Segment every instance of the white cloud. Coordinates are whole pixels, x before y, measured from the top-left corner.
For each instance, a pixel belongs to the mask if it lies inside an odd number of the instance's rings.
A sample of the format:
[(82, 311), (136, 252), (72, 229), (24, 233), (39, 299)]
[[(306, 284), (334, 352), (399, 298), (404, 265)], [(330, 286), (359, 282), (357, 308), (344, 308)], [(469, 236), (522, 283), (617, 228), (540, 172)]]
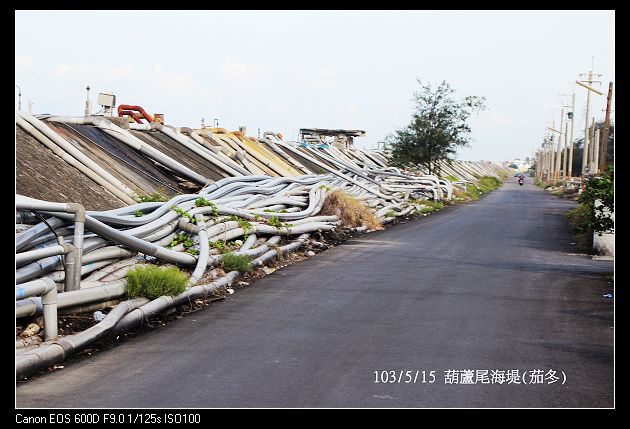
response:
[(221, 66), (221, 77), (226, 80), (231, 81), (239, 81), (246, 80), (250, 73), (250, 68), (248, 65), (233, 58), (228, 58), (230, 59), (225, 60)]
[(191, 74), (172, 72), (165, 69), (157, 63), (153, 68), (153, 75), (158, 81), (168, 89), (175, 91), (189, 91), (193, 89), (198, 85), (196, 80)]
[(27, 56), (16, 56), (15, 59), (15, 66), (16, 70), (26, 70), (32, 68), (35, 63), (35, 61), (33, 57)]
[(59, 77), (68, 76), (96, 81), (101, 80), (110, 80), (113, 78), (130, 78), (134, 73), (134, 68), (128, 64), (124, 64), (117, 66), (107, 66), (103, 67), (97, 66), (90, 66), (86, 63), (69, 64), (64, 62), (60, 62), (52, 70), (53, 73)]
[(73, 64), (59, 63), (54, 69), (55, 74), (62, 76), (77, 72), (83, 70), (84, 72), (87, 68), (87, 64)]
[(492, 129), (502, 128), (510, 124), (510, 120), (507, 115), (496, 111), (488, 111), (490, 112), (480, 114), (478, 121), (486, 127)]
[(332, 89), (336, 86), (337, 80), (337, 75), (332, 65), (328, 64), (323, 65), (311, 64), (302, 66), (298, 73), (301, 77), (301, 83), (310, 87), (321, 90)]

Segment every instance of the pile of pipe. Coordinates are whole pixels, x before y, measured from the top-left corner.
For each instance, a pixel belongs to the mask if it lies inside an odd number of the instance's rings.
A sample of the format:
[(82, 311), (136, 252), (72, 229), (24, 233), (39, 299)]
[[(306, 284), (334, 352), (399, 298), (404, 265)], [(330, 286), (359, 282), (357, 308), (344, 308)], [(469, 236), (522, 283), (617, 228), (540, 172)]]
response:
[[(103, 337), (133, 329), (151, 317), (210, 294), (231, 284), (241, 273), (237, 271), (225, 272), (220, 268), (225, 249), (248, 258), (253, 268), (262, 267), (280, 255), (294, 252), (316, 237), (339, 226), (338, 216), (320, 214), (328, 192), (340, 190), (364, 203), (382, 224), (423, 209), (422, 201), (450, 200), (453, 195), (453, 182), (421, 170), (403, 171), (388, 165), (387, 156), (383, 152), (283, 141), (270, 132), (255, 140), (236, 133), (220, 139), (210, 131), (198, 132), (183, 129), (170, 134), (209, 158), (209, 154), (195, 146), (216, 149), (212, 161), (233, 176), (212, 183), (157, 151), (132, 139), (126, 130), (111, 130), (113, 125), (90, 119), (137, 149), (181, 175), (204, 185), (197, 193), (175, 195), (167, 201), (137, 203), (107, 211), (86, 211), (78, 204), (48, 202), (16, 195), (16, 318), (44, 314), (44, 342), (40, 344), (31, 336), (16, 341), (16, 371), (19, 378), (57, 362)], [(163, 296), (154, 300), (136, 298), (125, 301), (127, 272), (137, 264), (155, 262), (174, 264), (191, 272), (186, 291), (176, 296)], [(55, 313), (87, 312), (114, 306), (95, 326), (83, 332), (58, 338)], [(441, 165), (444, 172), (457, 178), (454, 186), (462, 186), (482, 175), (497, 175), (493, 168), (460, 162)], [(40, 142), (64, 144), (63, 140), (38, 119), (25, 115), (18, 122), (24, 129), (37, 128)], [(231, 158), (207, 142), (209, 137), (223, 144), (240, 144), (243, 150)], [(114, 180), (102, 174), (102, 181), (113, 186)], [(151, 132), (171, 128), (151, 126)], [(96, 169), (85, 159), (85, 169)], [(355, 229), (366, 231), (365, 225)], [(275, 174), (254, 174), (258, 171)], [(273, 157), (273, 163), (264, 161)]]
[[(46, 297), (35, 295), (59, 290), (54, 303), (60, 313), (94, 311), (116, 304), (126, 295), (126, 272), (138, 263), (160, 261), (192, 269), (187, 291), (175, 297), (164, 296), (152, 301), (137, 299), (121, 302), (97, 326), (101, 326), (94, 335), (85, 332), (56, 339), (56, 329), (46, 330), (46, 342), (38, 345), (23, 339), (16, 342), (18, 375), (24, 376), (90, 344), (105, 335), (128, 330), (141, 324), (145, 320), (170, 308), (210, 294), (218, 288), (231, 284), (241, 273), (234, 271), (227, 273), (218, 270), (223, 254), (212, 245), (219, 242), (234, 249), (233, 253), (249, 257), (253, 268), (261, 267), (281, 254), (293, 252), (305, 244), (311, 234), (332, 230), (339, 224), (336, 215), (318, 216), (329, 190), (341, 189), (366, 203), (385, 224), (390, 218), (385, 217), (385, 211), (398, 210), (400, 214), (410, 213), (416, 206), (406, 203), (404, 195), (410, 196), (416, 191), (424, 193), (426, 187), (420, 180), (414, 186), (400, 182), (397, 173), (367, 175), (350, 172), (333, 175), (304, 175), (297, 177), (242, 176), (224, 179), (206, 186), (195, 194), (178, 195), (165, 202), (146, 202), (108, 211), (85, 211), (79, 228), (71, 208), (78, 205), (42, 201), (18, 195), (16, 199), (16, 292), (16, 318), (46, 313)], [(79, 344), (72, 343), (79, 335)], [(111, 321), (117, 314), (116, 324)]]

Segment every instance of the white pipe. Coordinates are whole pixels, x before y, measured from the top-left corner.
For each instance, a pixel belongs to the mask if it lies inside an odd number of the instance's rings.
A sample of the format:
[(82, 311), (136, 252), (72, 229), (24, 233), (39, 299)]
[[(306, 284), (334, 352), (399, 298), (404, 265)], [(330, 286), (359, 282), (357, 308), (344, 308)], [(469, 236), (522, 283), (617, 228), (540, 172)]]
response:
[[(96, 287), (66, 292), (58, 294), (57, 301), (58, 309), (66, 308), (81, 305), (97, 302), (105, 301), (120, 297), (126, 293), (126, 280), (120, 280), (111, 283)], [(41, 313), (43, 309), (40, 297), (32, 297), (16, 301), (16, 318), (23, 317)]]
[(155, 128), (160, 131), (186, 148), (192, 151), (204, 159), (222, 170), (231, 176), (241, 176), (242, 174), (229, 166), (216, 160), (212, 157), (204, 152), (201, 148), (198, 147), (198, 143), (185, 135), (159, 123)]
[(20, 265), (24, 263), (50, 256), (59, 255), (63, 254), (66, 250), (63, 246), (59, 245), (55, 245), (42, 248), (35, 250), (15, 254), (15, 259), (16, 265)]
[(136, 255), (136, 252), (116, 246), (108, 246), (83, 255), (82, 264), (85, 264), (102, 260), (116, 258), (127, 257)]
[(57, 288), (55, 282), (45, 278), (22, 284), (16, 286), (16, 299), (20, 299), (36, 295), (42, 295), (41, 302), (43, 306), (44, 330), (45, 340), (55, 339), (58, 335), (57, 310)]
[(204, 227), (205, 227), (205, 223), (203, 220), (203, 216), (198, 213), (195, 217), (197, 224), (200, 228), (198, 235), (200, 246), (199, 256), (198, 258), (197, 265), (190, 278), (188, 283), (188, 287), (194, 286), (198, 280), (202, 277), (206, 270), (208, 260), (209, 252), (209, 247), (208, 234)]
[[(52, 203), (20, 195), (16, 195), (16, 208), (35, 210), (45, 210), (73, 214), (74, 220), (74, 230), (73, 243), (74, 249), (68, 253), (65, 259), (66, 273), (66, 290), (75, 290), (80, 288), (80, 274), (83, 249), (83, 244), (84, 226), (86, 219), (85, 210), (82, 205), (74, 203)], [(67, 215), (60, 214), (60, 218)]]
[(183, 175), (197, 183), (205, 185), (210, 181), (207, 178), (195, 172), (177, 161), (154, 148), (133, 135), (125, 131), (103, 117), (94, 116), (76, 118), (72, 117), (51, 117), (47, 119), (48, 121), (84, 125), (93, 125), (110, 135), (119, 141), (144, 154), (150, 158), (171, 169), (178, 173)]
[(134, 195), (133, 191), (79, 150), (55, 132), (49, 127), (36, 117), (24, 112), (18, 112), (18, 116), (25, 120), (49, 139), (80, 162), (92, 170), (96, 174), (103, 178), (125, 194), (130, 197)]

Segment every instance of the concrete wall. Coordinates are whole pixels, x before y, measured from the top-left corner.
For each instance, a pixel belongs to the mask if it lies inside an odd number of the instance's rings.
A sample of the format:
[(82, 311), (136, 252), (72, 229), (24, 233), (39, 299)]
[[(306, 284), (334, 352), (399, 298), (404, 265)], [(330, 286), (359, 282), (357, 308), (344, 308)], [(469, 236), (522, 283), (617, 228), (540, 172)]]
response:
[(601, 237), (594, 233), (593, 244), (593, 248), (598, 254), (608, 256), (614, 256), (614, 233), (606, 234), (605, 232)]
[[(601, 255), (610, 256), (614, 256), (614, 229), (612, 233), (604, 233), (601, 237), (596, 233), (594, 233), (593, 242), (593, 248), (595, 252)], [(614, 223), (614, 213), (611, 214), (608, 210), (604, 210), (604, 214), (612, 218)], [(595, 204), (596, 208), (601, 205), (601, 201), (596, 199)]]

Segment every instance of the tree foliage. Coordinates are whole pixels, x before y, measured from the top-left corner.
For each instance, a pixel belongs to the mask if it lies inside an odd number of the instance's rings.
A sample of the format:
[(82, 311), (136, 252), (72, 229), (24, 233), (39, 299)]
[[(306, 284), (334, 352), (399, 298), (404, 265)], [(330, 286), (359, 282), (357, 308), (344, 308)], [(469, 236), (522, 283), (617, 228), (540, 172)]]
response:
[(468, 118), (474, 113), (485, 109), (485, 97), (469, 96), (457, 100), (453, 95), (455, 91), (445, 80), (434, 89), (430, 83), (425, 85), (418, 79), (421, 89), (414, 92), (415, 109), (410, 124), (404, 128), (397, 130), (385, 138), (391, 149), (391, 160), (393, 164), (402, 167), (407, 167), (417, 165), (424, 167), (431, 173), (437, 172), (437, 161), (450, 159), (456, 152), (457, 148), (469, 145), (471, 129), (467, 122)]
[[(573, 175), (579, 175), (582, 169), (584, 138), (582, 137), (573, 141), (573, 167), (572, 169)], [(606, 161), (608, 165), (614, 163), (614, 123), (611, 122), (609, 129), (607, 152), (607, 156)], [(601, 130), (601, 137), (603, 138), (604, 121), (595, 122), (595, 130)], [(603, 139), (600, 143), (600, 151), (603, 150)]]
[[(584, 223), (584, 228), (596, 232), (601, 236), (603, 232), (608, 232), (614, 228), (614, 221), (610, 215), (614, 213), (614, 168), (610, 164), (606, 169), (605, 173), (598, 177), (592, 178), (587, 181), (584, 191), (580, 194), (578, 201), (587, 207), (589, 215)], [(596, 205), (597, 200), (600, 204)]]

